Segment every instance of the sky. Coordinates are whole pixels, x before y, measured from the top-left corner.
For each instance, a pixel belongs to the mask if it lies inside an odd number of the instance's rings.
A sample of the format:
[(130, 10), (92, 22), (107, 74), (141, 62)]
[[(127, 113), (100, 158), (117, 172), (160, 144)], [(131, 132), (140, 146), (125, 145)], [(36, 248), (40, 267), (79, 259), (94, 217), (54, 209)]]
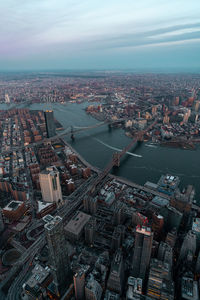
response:
[(0, 71), (13, 70), (33, 70), (74, 69), (123, 70), (127, 69), (134, 70), (200, 70), (200, 0), (194, 0), (65, 0), (1, 0), (0, 5)]

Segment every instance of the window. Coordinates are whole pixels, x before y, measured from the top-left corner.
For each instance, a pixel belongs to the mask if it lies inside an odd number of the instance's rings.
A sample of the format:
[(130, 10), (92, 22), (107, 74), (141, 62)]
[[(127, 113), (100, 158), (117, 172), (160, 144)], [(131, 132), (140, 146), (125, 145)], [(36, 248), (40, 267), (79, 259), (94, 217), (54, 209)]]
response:
[(57, 176), (55, 176), (52, 178), (53, 190), (57, 190), (57, 179), (56, 181), (57, 177), (56, 179)]

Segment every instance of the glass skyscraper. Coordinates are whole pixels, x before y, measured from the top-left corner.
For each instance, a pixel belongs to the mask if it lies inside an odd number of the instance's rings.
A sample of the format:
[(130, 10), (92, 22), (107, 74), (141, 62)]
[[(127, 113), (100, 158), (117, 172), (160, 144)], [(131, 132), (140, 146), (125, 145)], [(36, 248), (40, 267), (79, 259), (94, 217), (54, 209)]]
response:
[(47, 137), (49, 138), (55, 136), (56, 132), (55, 134), (55, 127), (54, 118), (53, 111), (51, 110), (47, 110), (45, 111), (44, 112), (45, 121), (46, 125)]

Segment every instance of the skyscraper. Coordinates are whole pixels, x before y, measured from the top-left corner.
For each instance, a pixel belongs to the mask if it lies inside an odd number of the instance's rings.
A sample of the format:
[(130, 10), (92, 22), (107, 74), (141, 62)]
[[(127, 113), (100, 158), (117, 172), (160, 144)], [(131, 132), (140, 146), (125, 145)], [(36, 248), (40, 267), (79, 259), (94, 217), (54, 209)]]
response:
[(143, 226), (142, 227), (138, 226), (137, 225), (136, 232), (135, 243), (135, 247), (133, 257), (133, 265), (132, 267), (134, 276), (143, 279), (145, 278), (146, 270), (149, 265), (151, 254), (153, 238), (153, 233), (149, 227)]
[(182, 260), (186, 259), (189, 252), (194, 256), (196, 251), (196, 237), (195, 233), (191, 230), (190, 230), (185, 237), (182, 244), (182, 247), (181, 247), (179, 259)]
[(42, 197), (45, 202), (56, 202), (57, 206), (58, 205), (62, 203), (62, 193), (60, 184), (59, 173), (56, 167), (54, 166), (47, 168), (39, 174), (40, 185), (42, 194)]
[(79, 272), (75, 274), (73, 278), (74, 284), (75, 296), (76, 300), (84, 300), (85, 298), (85, 274), (84, 272), (80, 270)]
[(93, 275), (91, 273), (90, 276), (85, 287), (85, 299), (88, 300), (100, 300), (102, 295), (102, 289), (100, 284), (95, 280)]
[(55, 134), (55, 127), (54, 118), (53, 111), (51, 110), (47, 110), (43, 112), (45, 113), (44, 114), (46, 126), (47, 137), (49, 138), (55, 136), (56, 132)]
[(4, 230), (4, 223), (2, 214), (2, 210), (0, 208), (0, 232)]
[(124, 274), (124, 267), (123, 258), (122, 254), (121, 249), (118, 249), (115, 254), (114, 258), (111, 265), (111, 268), (107, 284), (107, 288), (110, 290), (115, 292), (121, 294), (123, 290)]
[(91, 245), (92, 244), (93, 244), (95, 236), (96, 224), (96, 220), (93, 216), (93, 218), (91, 218), (88, 222), (85, 227), (85, 239), (86, 243)]
[(42, 219), (47, 222), (44, 226), (48, 245), (49, 253), (49, 259), (52, 272), (54, 280), (54, 283), (56, 287), (58, 295), (62, 294), (68, 286), (71, 279), (71, 272), (66, 243), (64, 235), (63, 222), (62, 218), (59, 216), (52, 217), (51, 215), (47, 215)]
[(167, 299), (171, 300), (174, 299), (174, 283), (171, 278), (171, 268), (168, 263), (165, 263), (157, 259), (152, 259), (151, 261), (148, 282), (147, 295), (151, 297), (151, 299)]

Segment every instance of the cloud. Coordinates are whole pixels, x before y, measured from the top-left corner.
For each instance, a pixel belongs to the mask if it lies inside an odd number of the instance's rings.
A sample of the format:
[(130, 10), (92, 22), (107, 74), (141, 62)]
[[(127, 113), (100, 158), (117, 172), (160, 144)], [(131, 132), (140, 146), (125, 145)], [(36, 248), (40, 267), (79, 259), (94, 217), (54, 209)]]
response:
[(199, 33), (200, 31), (200, 27), (194, 27), (190, 28), (187, 28), (171, 31), (160, 34), (154, 35), (149, 37), (149, 38), (156, 39), (160, 38), (163, 39), (167, 37), (170, 37), (183, 35), (192, 33), (197, 32)]
[(57, 57), (62, 58), (69, 58), (76, 57), (84, 59), (87, 54), (98, 57), (100, 53), (107, 55), (107, 53), (114, 52), (134, 51), (139, 48), (157, 47), (162, 49), (164, 45), (171, 47), (178, 45), (183, 46), (190, 42), (198, 44), (200, 36), (200, 25), (199, 21), (200, 1), (190, 0), (191, 1), (181, 0), (168, 1), (166, 0), (143, 0), (139, 1), (127, 0), (53, 0), (8, 0), (0, 2), (0, 62), (4, 60), (9, 60), (13, 62), (18, 60), (23, 61), (37, 57), (41, 60), (44, 56), (49, 55), (56, 61)]

